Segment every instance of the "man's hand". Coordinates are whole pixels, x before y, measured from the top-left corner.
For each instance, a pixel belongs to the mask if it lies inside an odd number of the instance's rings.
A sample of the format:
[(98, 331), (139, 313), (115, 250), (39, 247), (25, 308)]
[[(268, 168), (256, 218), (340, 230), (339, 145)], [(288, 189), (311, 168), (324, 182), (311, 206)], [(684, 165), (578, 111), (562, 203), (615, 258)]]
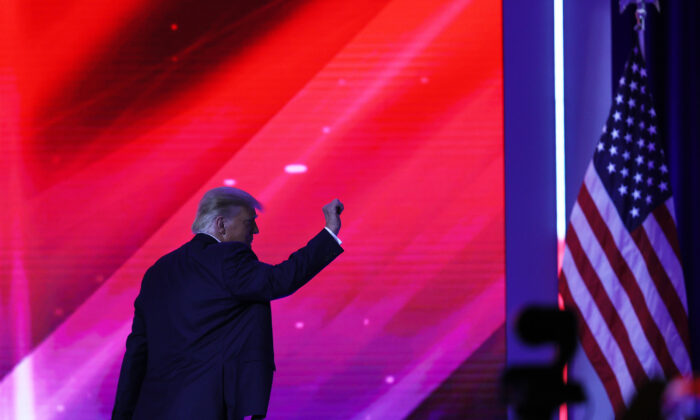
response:
[(332, 231), (336, 236), (339, 231), (341, 226), (340, 215), (344, 208), (343, 204), (337, 199), (334, 199), (333, 201), (323, 207), (323, 211), (326, 222), (326, 227)]

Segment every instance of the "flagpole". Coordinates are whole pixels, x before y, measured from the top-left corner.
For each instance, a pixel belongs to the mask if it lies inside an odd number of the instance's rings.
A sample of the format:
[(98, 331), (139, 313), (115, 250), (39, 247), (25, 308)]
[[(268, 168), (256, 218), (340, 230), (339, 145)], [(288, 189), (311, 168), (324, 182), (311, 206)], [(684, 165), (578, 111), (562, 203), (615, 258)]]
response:
[(646, 20), (646, 6), (644, 0), (636, 0), (637, 6), (635, 13), (637, 23), (634, 28), (637, 32), (639, 45), (642, 57), (646, 62), (645, 47), (645, 41), (644, 37)]
[(646, 18), (647, 14), (646, 7), (646, 3), (651, 3), (655, 5), (658, 12), (660, 12), (660, 7), (659, 0), (619, 0), (621, 15), (627, 7), (633, 4), (636, 4), (635, 17), (637, 22), (634, 28), (637, 32), (639, 45), (642, 57), (646, 60), (645, 53), (645, 42), (644, 35), (646, 27)]

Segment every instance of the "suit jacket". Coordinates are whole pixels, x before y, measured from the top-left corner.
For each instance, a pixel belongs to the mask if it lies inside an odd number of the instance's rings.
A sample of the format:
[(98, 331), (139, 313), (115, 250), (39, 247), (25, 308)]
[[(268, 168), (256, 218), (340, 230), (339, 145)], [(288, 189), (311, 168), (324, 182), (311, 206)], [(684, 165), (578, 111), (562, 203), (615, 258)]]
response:
[(198, 234), (188, 243), (159, 259), (145, 274), (136, 300), (132, 330), (126, 341), (126, 349), (121, 368), (112, 419), (238, 419), (246, 415), (266, 415), (271, 388), (274, 363), (270, 301), (291, 294), (305, 284), (344, 250), (324, 228), (302, 248), (278, 265), (271, 265), (260, 262), (249, 246), (239, 242), (219, 243), (208, 235)]

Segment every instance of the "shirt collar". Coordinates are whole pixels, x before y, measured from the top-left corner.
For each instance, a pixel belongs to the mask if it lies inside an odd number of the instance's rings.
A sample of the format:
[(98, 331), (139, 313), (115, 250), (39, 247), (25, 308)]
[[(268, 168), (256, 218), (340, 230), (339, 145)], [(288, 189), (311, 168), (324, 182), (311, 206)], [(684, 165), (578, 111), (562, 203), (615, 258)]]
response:
[(204, 232), (195, 232), (198, 234), (203, 234), (208, 236), (214, 239), (218, 242), (221, 243), (221, 241), (219, 239), (212, 235), (208, 233)]

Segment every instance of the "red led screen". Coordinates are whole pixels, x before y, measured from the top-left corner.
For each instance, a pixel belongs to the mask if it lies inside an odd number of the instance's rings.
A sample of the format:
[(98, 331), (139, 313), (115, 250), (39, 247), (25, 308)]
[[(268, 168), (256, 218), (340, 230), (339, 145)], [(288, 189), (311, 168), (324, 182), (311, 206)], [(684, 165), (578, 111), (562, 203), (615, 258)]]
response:
[(503, 108), (501, 4), (486, 0), (341, 0), (241, 1), (6, 1), (0, 11), (0, 143), (1, 235), (0, 296), (0, 419), (92, 419), (109, 417), (136, 296), (144, 272), (157, 258), (188, 241), (197, 203), (207, 189), (232, 184), (253, 194), (265, 205), (253, 249), (262, 261), (280, 262), (323, 227), (322, 205), (337, 197), (345, 204), (340, 235), (346, 252), (296, 294), (272, 303), (276, 367), (268, 418), (381, 419), (503, 416), (494, 386), (504, 359), (504, 285)]

